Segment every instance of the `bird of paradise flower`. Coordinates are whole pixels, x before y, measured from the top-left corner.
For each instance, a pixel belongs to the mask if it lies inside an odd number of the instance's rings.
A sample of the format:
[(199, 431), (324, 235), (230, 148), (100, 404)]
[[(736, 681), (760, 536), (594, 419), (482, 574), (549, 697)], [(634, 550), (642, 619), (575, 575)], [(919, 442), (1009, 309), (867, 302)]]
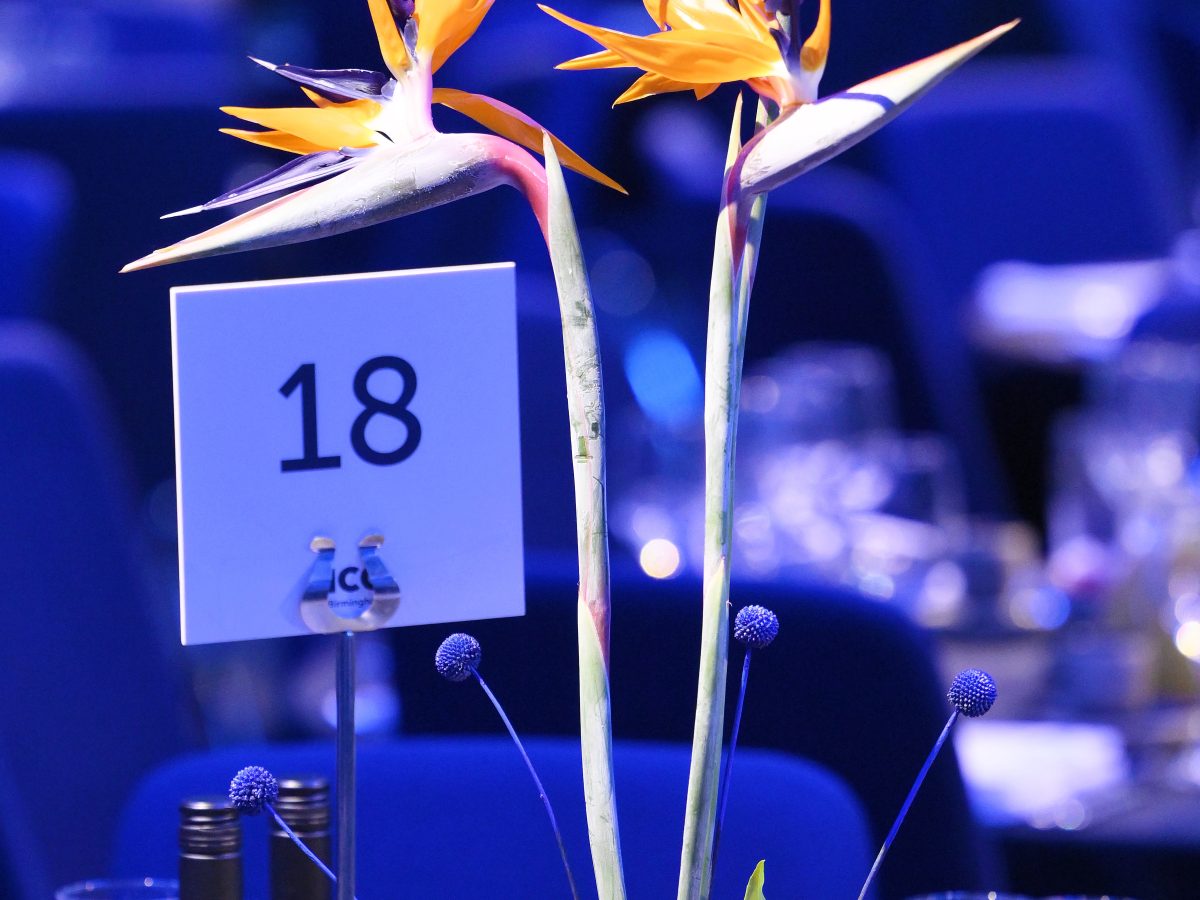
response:
[(892, 120), (945, 76), (1016, 26), (1013, 20), (975, 38), (830, 96), (817, 98), (830, 48), (831, 26), (830, 0), (821, 0), (817, 22), (811, 34), (801, 42), (790, 0), (644, 0), (644, 5), (660, 31), (642, 37), (580, 22), (543, 4), (541, 10), (598, 42), (606, 49), (561, 63), (559, 68), (574, 70), (618, 68), (639, 68), (643, 73), (615, 102), (620, 104), (667, 92), (690, 90), (701, 100), (723, 83), (743, 82), (774, 107), (773, 120), (741, 148), (726, 183), (725, 200), (741, 206), (739, 234), (743, 233), (748, 202), (843, 152)]
[[(499, 100), (484, 95), (432, 85), (433, 74), (477, 29), (494, 0), (417, 0), (410, 15), (394, 15), (386, 0), (368, 0), (382, 55), (390, 74), (358, 69), (322, 70), (254, 61), (301, 86), (312, 106), (269, 109), (222, 107), (222, 111), (267, 130), (221, 129), (229, 135), (298, 156), (274, 171), (200, 205), (167, 216), (188, 215), (291, 191), (242, 215), (130, 263), (121, 271), (131, 271), (168, 263), (307, 240), (359, 228), (429, 208), (508, 183), (524, 192), (545, 232), (545, 176), (542, 167), (520, 148), (541, 152), (544, 134), (549, 136), (561, 164), (622, 193), (625, 189), (588, 163), (531, 118)], [(456, 110), (491, 130), (495, 134), (443, 133), (434, 129), (430, 105), (437, 103)]]
[[(740, 135), (740, 96), (731, 135), (715, 243), (710, 295), (705, 384), (705, 540), (701, 653), (692, 760), (686, 807), (678, 897), (687, 900), (709, 897), (723, 726), (729, 626), (728, 620), (734, 451), (747, 321), (767, 193), (856, 144), (895, 117), (958, 66), (1015, 26), (1014, 21), (942, 52), (821, 99), (817, 93), (830, 50), (831, 0), (821, 0), (815, 28), (803, 41), (795, 14), (801, 0), (642, 0), (659, 31), (641, 37), (585, 23), (543, 5), (543, 11), (599, 43), (605, 49), (561, 64), (564, 69), (634, 68), (643, 72), (615, 102), (624, 103), (662, 93), (690, 90), (701, 100), (723, 83), (744, 82), (761, 98), (757, 132), (743, 145)], [(747, 893), (761, 896), (761, 868), (757, 888)]]
[[(227, 112), (262, 127), (263, 131), (231, 130), (232, 135), (298, 156), (276, 171), (178, 215), (186, 215), (288, 191), (248, 212), (126, 265), (122, 272), (226, 253), (270, 247), (337, 234), (411, 214), (507, 184), (519, 189), (529, 201), (548, 245), (557, 288), (563, 329), (580, 572), (578, 601), (581, 741), (589, 835), (599, 896), (621, 898), (624, 893), (612, 766), (609, 683), (609, 564), (607, 540), (604, 411), (594, 311), (582, 254), (559, 162), (612, 189), (623, 190), (526, 115), (491, 97), (432, 86), (432, 75), (477, 29), (494, 0), (367, 0), (381, 52), (390, 74), (355, 69), (325, 70), (260, 63), (301, 86), (313, 106), (284, 109), (225, 108)], [(444, 133), (432, 127), (431, 103), (447, 105), (490, 129), (494, 134)], [(545, 169), (525, 148), (545, 155)]]

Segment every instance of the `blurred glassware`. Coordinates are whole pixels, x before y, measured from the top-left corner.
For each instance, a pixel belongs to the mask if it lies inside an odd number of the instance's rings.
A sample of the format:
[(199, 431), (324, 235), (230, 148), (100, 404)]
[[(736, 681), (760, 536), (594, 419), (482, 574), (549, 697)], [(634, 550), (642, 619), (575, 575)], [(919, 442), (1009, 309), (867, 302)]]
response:
[[(879, 600), (896, 603), (924, 626), (999, 633), (1038, 633), (1057, 629), (1066, 618), (1067, 600), (1043, 576), (1036, 535), (1019, 523), (1001, 523), (968, 519), (960, 465), (948, 441), (936, 434), (900, 434), (895, 428), (894, 380), (887, 358), (874, 348), (851, 344), (815, 343), (796, 346), (751, 370), (743, 385), (734, 522), (733, 562), (741, 578), (819, 579), (850, 585)], [(702, 569), (703, 459), (699, 374), (689, 356), (673, 345), (664, 331), (654, 330), (628, 349), (625, 369), (640, 409), (621, 424), (620, 460), (629, 471), (615, 479), (611, 526), (648, 574), (660, 578)]]
[(1161, 341), (1140, 341), (1127, 344), (1114, 359), (1090, 369), (1088, 383), (1088, 399), (1091, 406), (1122, 416), (1133, 417), (1129, 424), (1149, 427), (1157, 432), (1182, 431), (1194, 434), (1200, 417), (1200, 347)]
[[(953, 891), (947, 892), (923, 895), (908, 898), (908, 900), (1037, 900), (1026, 895), (996, 892), (974, 892)], [(1056, 895), (1042, 898), (1039, 900), (1128, 900), (1128, 898), (1121, 898), (1114, 895), (1104, 895), (1100, 897), (1080, 895)]]
[[(1164, 595), (1166, 571), (1176, 537), (1178, 514), (1196, 504), (1194, 479), (1190, 475), (1196, 462), (1200, 417), (1200, 348), (1157, 342), (1132, 343), (1111, 362), (1095, 367), (1088, 380), (1088, 409), (1063, 417), (1055, 429), (1052, 488), (1047, 519), (1051, 578), (1075, 599), (1080, 616), (1100, 615), (1111, 624), (1141, 626), (1154, 619), (1158, 603)], [(1135, 576), (1142, 584), (1122, 607), (1120, 586)]]
[(1065, 714), (1091, 714), (1148, 709), (1154, 703), (1192, 700), (1196, 693), (1195, 676), (1188, 671), (1183, 657), (1200, 660), (1200, 604), (1191, 599), (1200, 580), (1200, 494), (1197, 490), (1197, 437), (1200, 432), (1200, 348), (1158, 341), (1134, 342), (1113, 359), (1090, 372), (1087, 385), (1088, 408), (1060, 419), (1054, 434), (1052, 489), (1047, 516), (1050, 578), (1072, 601), (1072, 626), (1065, 634), (1052, 677), (1054, 704)]
[(55, 900), (176, 900), (179, 896), (179, 885), (176, 880), (148, 878), (141, 879), (97, 879), (80, 882), (58, 889), (55, 893)]
[[(963, 539), (957, 543), (952, 556), (942, 564), (953, 565), (958, 577), (960, 598), (956, 604), (927, 602), (927, 609), (918, 609), (917, 619), (928, 626), (947, 628), (961, 635), (988, 641), (1000, 638), (1016, 638), (1023, 634), (1037, 635), (1056, 630), (1066, 622), (1070, 607), (1069, 599), (1047, 579), (1040, 551), (1040, 539), (1033, 527), (1023, 522), (970, 518), (965, 522)], [(942, 575), (943, 592), (951, 582), (948, 576)], [(951, 675), (970, 664), (962, 663)]]
[(851, 547), (848, 580), (869, 595), (899, 603), (915, 618), (925, 624), (945, 624), (961, 604), (966, 588), (962, 569), (951, 558), (965, 540), (965, 506), (957, 463), (946, 439), (930, 434), (912, 436), (883, 438), (875, 449), (874, 463), (888, 489), (868, 507), (847, 508), (845, 512)]
[(863, 345), (826, 342), (815, 342), (796, 345), (752, 370), (747, 377), (743, 388), (741, 427), (760, 437), (775, 438), (774, 443), (792, 442), (813, 443), (825, 440), (859, 441), (875, 433), (893, 429), (895, 420), (894, 379), (887, 358), (879, 351)]
[(837, 581), (846, 578), (850, 565), (851, 539), (846, 514), (877, 509), (895, 489), (885, 458), (896, 454), (888, 445), (895, 420), (893, 377), (886, 358), (879, 351), (861, 345), (814, 343), (796, 346), (750, 372), (743, 385), (739, 444), (735, 552), (757, 574), (764, 576), (795, 570), (814, 572)]
[[(751, 370), (743, 386), (733, 529), (735, 565), (743, 578), (816, 578), (853, 585), (876, 598), (897, 602), (926, 624), (945, 624), (958, 616), (967, 580), (952, 553), (964, 543), (964, 496), (958, 463), (946, 440), (931, 434), (904, 436), (895, 431), (894, 379), (887, 359), (876, 349), (854, 344), (815, 343), (796, 346)], [(621, 455), (634, 471), (616, 481), (630, 486), (613, 496), (613, 532), (626, 542), (647, 573), (659, 578), (702, 569), (703, 454), (699, 372), (676, 338), (655, 329), (629, 345), (624, 367), (641, 413), (634, 422), (623, 422)]]

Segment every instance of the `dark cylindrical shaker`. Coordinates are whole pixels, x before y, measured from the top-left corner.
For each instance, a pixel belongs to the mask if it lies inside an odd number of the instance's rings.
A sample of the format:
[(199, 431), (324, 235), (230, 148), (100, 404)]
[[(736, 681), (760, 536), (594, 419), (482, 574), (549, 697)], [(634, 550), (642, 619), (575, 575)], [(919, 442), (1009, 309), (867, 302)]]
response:
[(238, 811), (229, 801), (222, 799), (194, 799), (185, 801), (180, 805), (179, 859), (180, 900), (242, 900), (242, 829)]
[[(329, 781), (323, 777), (280, 778), (278, 799), (273, 806), (287, 824), (326, 865), (330, 865), (331, 857)], [(326, 874), (296, 846), (277, 823), (272, 821), (270, 836), (270, 900), (331, 900), (332, 883)]]

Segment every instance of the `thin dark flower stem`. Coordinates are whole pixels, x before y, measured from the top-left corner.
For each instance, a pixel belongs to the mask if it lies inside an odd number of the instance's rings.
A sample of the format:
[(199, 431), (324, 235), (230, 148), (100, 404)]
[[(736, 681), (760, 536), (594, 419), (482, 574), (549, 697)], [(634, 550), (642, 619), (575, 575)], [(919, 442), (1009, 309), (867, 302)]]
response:
[(472, 665), (471, 670), (498, 713), (517, 747), (533, 779), (548, 816), (554, 832), (570, 888), (572, 897), (579, 900), (579, 896), (569, 863), (563, 839), (548, 796), (525, 749), (512, 724), (498, 700), (477, 670)]
[(906, 798), (896, 819), (887, 835), (862, 888), (858, 900), (864, 900), (866, 894), (902, 824), (929, 770), (947, 738), (959, 714), (959, 710), (955, 709), (951, 714), (945, 726), (920, 771)]
[(746, 692), (752, 652), (751, 648), (747, 646), (742, 672), (740, 688), (733, 721), (730, 742), (720, 783), (717, 808), (718, 809), (714, 835), (711, 863), (712, 870), (715, 876), (717, 859), (728, 797), (734, 758)]
[(337, 884), (337, 877), (329, 868), (288, 825), (285, 821), (270, 803), (263, 804), (287, 835), (300, 850), (319, 867), (319, 868), (333, 883)]

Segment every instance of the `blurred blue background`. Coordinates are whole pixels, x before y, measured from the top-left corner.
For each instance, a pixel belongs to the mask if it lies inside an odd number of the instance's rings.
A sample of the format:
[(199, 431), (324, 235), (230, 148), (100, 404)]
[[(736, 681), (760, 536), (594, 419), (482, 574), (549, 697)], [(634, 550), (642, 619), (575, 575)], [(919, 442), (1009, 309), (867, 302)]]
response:
[[(1023, 24), (864, 145), (773, 194), (750, 321), (739, 467), (735, 605), (764, 594), (828, 637), (793, 650), (808, 674), (801, 685), (783, 664), (754, 702), (782, 716), (790, 704), (813, 717), (802, 735), (750, 720), (746, 739), (821, 761), (857, 791), (877, 841), (939, 725), (939, 681), (962, 664), (985, 664), (1010, 677), (1007, 722), (1060, 724), (1066, 731), (976, 734), (935, 769), (935, 798), (898, 845), (880, 896), (954, 887), (1110, 892), (1150, 898), (1191, 897), (1200, 862), (1196, 672), (1200, 651), (1200, 236), (1200, 7), (1192, 0), (927, 0), (835, 0), (827, 94), (1021, 16)], [(381, 68), (366, 3), (310, 0), (0, 0), (0, 526), (15, 538), (13, 588), (47, 582), (44, 633), (21, 625), (28, 603), (10, 592), (13, 629), (0, 655), (7, 690), (0, 739), (0, 828), (12, 896), (44, 896), (47, 885), (103, 872), (109, 861), (105, 826), (148, 767), (184, 749), (327, 734), (332, 650), (317, 638), (182, 650), (177, 646), (169, 286), (510, 260), (518, 263), (525, 525), (532, 614), (520, 623), (493, 624), (493, 664), (510, 668), (512, 718), (546, 735), (575, 729), (571, 653), (556, 653), (563, 687), (546, 689), (527, 646), (572, 634), (574, 528), (557, 307), (542, 238), (520, 195), (504, 190), (357, 233), (301, 245), (118, 276), (121, 265), (195, 230), (194, 221), (158, 221), (279, 165), (276, 155), (219, 134), (221, 105), (289, 105), (294, 90), (244, 57), (328, 68)], [(492, 95), (525, 111), (630, 190), (628, 198), (569, 175), (599, 315), (609, 413), (613, 550), (619, 575), (614, 647), (640, 646), (635, 620), (652, 607), (656, 627), (695, 631), (700, 402), (709, 260), (733, 88), (699, 102), (680, 94), (609, 109), (630, 78), (623, 72), (554, 72), (553, 65), (594, 47), (523, 0), (499, 0), (476, 36), (439, 73), (438, 84)], [(360, 691), (364, 728), (383, 734), (493, 730), (490, 718), (448, 715), (449, 696), (430, 704), (431, 655), (443, 629), (418, 629), (364, 643)], [(682, 689), (672, 706), (654, 704), (616, 667), (618, 737), (688, 741), (694, 635), (663, 663)], [(840, 717), (833, 660), (875, 631), (893, 638), (878, 671), (843, 677), (911, 685), (893, 714), (855, 727)], [(565, 13), (626, 30), (648, 32), (650, 21), (635, 0), (563, 3)], [(1019, 797), (999, 758), (1036, 744), (1022, 766), (1049, 772), (1037, 798)], [(74, 773), (50, 802), (29, 778), (44, 766)], [(472, 127), (448, 110), (436, 120), (449, 131)]]

